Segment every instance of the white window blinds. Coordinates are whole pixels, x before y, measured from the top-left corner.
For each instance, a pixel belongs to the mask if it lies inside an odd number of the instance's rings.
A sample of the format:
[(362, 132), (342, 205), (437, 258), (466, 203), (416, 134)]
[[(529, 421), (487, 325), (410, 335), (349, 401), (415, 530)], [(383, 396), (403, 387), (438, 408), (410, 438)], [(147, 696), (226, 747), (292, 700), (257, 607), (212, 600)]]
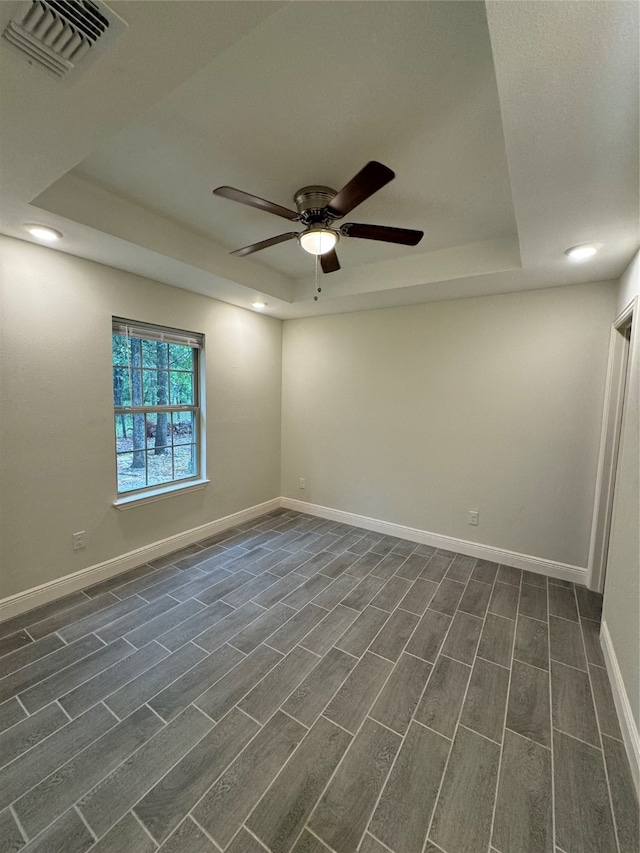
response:
[(204, 335), (195, 332), (181, 331), (151, 324), (143, 324), (121, 318), (114, 317), (112, 323), (112, 334), (121, 336), (188, 346), (194, 349), (203, 349)]

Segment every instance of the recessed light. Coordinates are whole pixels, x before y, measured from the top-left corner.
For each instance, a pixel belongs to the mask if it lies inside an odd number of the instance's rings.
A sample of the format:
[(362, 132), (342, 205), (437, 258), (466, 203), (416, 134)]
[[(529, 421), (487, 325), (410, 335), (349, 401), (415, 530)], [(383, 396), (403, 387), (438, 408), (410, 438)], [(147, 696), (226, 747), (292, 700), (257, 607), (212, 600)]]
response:
[(570, 260), (575, 261), (582, 261), (594, 256), (598, 252), (599, 246), (598, 244), (587, 243), (585, 244), (581, 244), (570, 248), (565, 251), (565, 253)]
[(48, 242), (54, 242), (62, 238), (62, 233), (50, 227), (36, 224), (25, 224), (25, 228), (31, 235), (40, 240)]
[(251, 303), (254, 308), (258, 310), (262, 310), (262, 309), (266, 308), (267, 304), (266, 302), (257, 300)]

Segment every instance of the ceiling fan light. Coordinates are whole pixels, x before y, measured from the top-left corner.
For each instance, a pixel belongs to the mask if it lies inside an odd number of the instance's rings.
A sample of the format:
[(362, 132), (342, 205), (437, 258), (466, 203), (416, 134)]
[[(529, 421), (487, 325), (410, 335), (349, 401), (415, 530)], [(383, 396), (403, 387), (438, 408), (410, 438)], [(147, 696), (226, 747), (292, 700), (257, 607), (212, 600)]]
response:
[(299, 241), (302, 248), (307, 252), (313, 255), (322, 255), (332, 250), (335, 246), (338, 240), (338, 234), (332, 230), (325, 228), (310, 228), (299, 235)]

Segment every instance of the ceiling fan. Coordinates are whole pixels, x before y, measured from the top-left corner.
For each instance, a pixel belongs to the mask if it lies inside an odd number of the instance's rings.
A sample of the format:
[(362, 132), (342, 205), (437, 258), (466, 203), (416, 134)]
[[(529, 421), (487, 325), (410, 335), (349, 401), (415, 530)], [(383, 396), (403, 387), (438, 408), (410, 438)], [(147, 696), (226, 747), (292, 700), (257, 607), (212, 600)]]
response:
[(346, 223), (337, 228), (333, 224), (396, 177), (393, 171), (377, 161), (371, 161), (338, 192), (326, 186), (306, 186), (296, 192), (293, 198), (297, 211), (287, 208), (232, 187), (222, 186), (212, 190), (216, 195), (269, 212), (291, 221), (299, 222), (306, 227), (301, 233), (292, 231), (246, 246), (230, 253), (234, 255), (244, 256), (280, 243), (296, 238), (303, 249), (313, 255), (319, 256), (323, 273), (331, 273), (340, 269), (335, 247), (341, 236), (382, 241), (413, 246), (418, 244), (424, 235), (422, 231), (358, 223)]

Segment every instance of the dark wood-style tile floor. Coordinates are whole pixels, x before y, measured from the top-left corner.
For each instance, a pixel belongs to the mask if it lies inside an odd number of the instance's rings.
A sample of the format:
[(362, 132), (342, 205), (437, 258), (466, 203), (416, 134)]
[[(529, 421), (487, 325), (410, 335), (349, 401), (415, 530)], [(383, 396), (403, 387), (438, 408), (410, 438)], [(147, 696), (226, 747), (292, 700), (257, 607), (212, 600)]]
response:
[(568, 583), (289, 511), (280, 510), (0, 625), (0, 853), (152, 853), (290, 853), (491, 853), (638, 853), (638, 810), (599, 643), (600, 597)]

